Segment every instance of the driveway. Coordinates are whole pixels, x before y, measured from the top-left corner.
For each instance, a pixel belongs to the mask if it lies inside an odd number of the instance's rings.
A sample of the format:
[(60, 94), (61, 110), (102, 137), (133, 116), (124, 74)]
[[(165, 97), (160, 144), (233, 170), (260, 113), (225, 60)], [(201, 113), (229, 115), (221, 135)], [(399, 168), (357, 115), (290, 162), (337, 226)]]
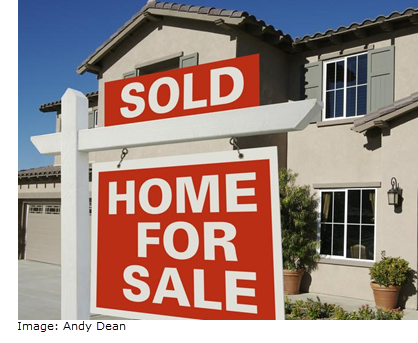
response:
[[(19, 268), (18, 275), (18, 320), (57, 320), (61, 319), (61, 266), (43, 263), (25, 260), (18, 260), (18, 267)], [(92, 314), (91, 319), (96, 320), (109, 319), (114, 320), (123, 319), (107, 316)]]

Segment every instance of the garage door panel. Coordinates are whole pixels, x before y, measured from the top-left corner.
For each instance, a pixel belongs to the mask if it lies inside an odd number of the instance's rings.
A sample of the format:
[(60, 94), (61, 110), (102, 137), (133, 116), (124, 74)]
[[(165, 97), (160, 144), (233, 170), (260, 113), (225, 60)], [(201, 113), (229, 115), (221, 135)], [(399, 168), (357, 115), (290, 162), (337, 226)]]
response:
[(60, 264), (61, 256), (61, 234), (60, 230), (61, 218), (60, 214), (45, 213), (46, 206), (42, 206), (37, 204), (35, 210), (39, 213), (30, 213), (31, 209), (29, 206), (29, 211), (27, 219), (26, 230), (26, 259), (31, 260), (55, 264)]

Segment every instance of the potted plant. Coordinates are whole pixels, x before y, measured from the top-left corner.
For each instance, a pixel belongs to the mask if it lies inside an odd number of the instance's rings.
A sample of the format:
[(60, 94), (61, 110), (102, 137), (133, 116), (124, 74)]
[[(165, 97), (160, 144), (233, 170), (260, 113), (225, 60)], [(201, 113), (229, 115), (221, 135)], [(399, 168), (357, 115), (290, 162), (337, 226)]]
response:
[(318, 252), (317, 229), (317, 213), (318, 201), (315, 196), (311, 194), (309, 186), (297, 186), (296, 183), (297, 174), (289, 170), (281, 168), (279, 174), (280, 201), (281, 211), (281, 223), (284, 277), (284, 290), (285, 294), (298, 294), (300, 290), (300, 286), (303, 274), (310, 271), (316, 267), (316, 263), (319, 258)]
[(369, 273), (372, 280), (371, 285), (374, 295), (376, 306), (378, 308), (396, 308), (399, 292), (402, 286), (407, 283), (409, 277), (412, 271), (407, 261), (398, 257), (386, 257), (385, 251), (382, 251), (381, 256), (381, 261), (375, 263), (373, 267), (371, 268)]

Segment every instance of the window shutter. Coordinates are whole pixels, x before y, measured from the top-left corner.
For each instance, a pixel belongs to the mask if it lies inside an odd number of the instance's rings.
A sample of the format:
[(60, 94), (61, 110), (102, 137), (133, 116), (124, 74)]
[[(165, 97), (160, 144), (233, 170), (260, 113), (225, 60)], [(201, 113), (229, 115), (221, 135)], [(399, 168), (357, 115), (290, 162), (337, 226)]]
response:
[(136, 76), (136, 70), (134, 70), (123, 74), (123, 77), (124, 79), (134, 77)]
[[(323, 76), (322, 69), (323, 64), (321, 60), (320, 62), (311, 63), (304, 65), (304, 81), (303, 94), (302, 99), (316, 99), (322, 102), (322, 74)], [(322, 118), (321, 117), (321, 111), (317, 117), (312, 120), (312, 123), (320, 122)]]
[(88, 116), (88, 127), (89, 129), (94, 128), (94, 111), (89, 111)]
[(195, 54), (192, 54), (180, 57), (179, 66), (179, 68), (181, 68), (198, 65), (198, 53), (193, 53)]
[(368, 90), (367, 103), (368, 113), (375, 111), (382, 107), (392, 103), (394, 100), (394, 46), (368, 51)]

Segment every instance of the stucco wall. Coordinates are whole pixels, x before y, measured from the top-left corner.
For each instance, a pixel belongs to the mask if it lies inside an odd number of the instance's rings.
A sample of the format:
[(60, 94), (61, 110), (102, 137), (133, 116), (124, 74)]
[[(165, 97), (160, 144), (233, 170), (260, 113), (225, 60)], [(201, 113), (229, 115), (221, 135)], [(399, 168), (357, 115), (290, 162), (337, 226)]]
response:
[[(350, 130), (351, 124), (318, 128), (316, 124), (312, 124), (304, 131), (289, 134), (289, 167), (299, 174), (298, 183), (311, 185), (325, 183), (338, 183), (381, 182), (381, 187), (376, 190), (376, 260), (380, 260), (380, 251), (385, 250), (390, 256), (400, 256), (409, 261), (412, 268), (417, 271), (418, 230), (417, 225), (418, 160), (417, 156), (418, 146), (418, 110), (390, 123), (393, 128), (384, 130), (382, 135), (379, 128), (368, 137)], [(367, 267), (350, 267), (342, 265), (319, 264), (319, 268), (311, 275), (309, 291), (372, 300), (373, 296), (369, 285), (370, 279)], [(404, 202), (400, 213), (395, 212), (393, 206), (389, 206), (387, 200), (387, 191), (391, 188), (390, 181), (393, 176), (397, 178), (404, 191)], [(405, 306), (409, 308), (417, 308), (416, 284), (403, 290), (401, 305), (405, 300), (405, 295), (409, 295)]]
[[(388, 130), (375, 129), (364, 135), (351, 131), (352, 124), (325, 126), (310, 124), (303, 132), (293, 132), (288, 134), (288, 167), (299, 174), (298, 183), (307, 185), (340, 183), (381, 182), (381, 188), (377, 188), (376, 203), (376, 259), (380, 260), (380, 250), (386, 250), (388, 255), (401, 256), (409, 261), (413, 269), (417, 270), (417, 236), (417, 226), (418, 148), (417, 130), (418, 122), (416, 113), (407, 115), (397, 121), (391, 122), (392, 128)], [(418, 27), (413, 27), (393, 32), (389, 32), (355, 41), (297, 55), (292, 58), (289, 69), (289, 82), (289, 98), (293, 100), (300, 99), (303, 79), (301, 72), (304, 64), (318, 61), (339, 51), (346, 53), (361, 48), (380, 48), (395, 44), (394, 99), (398, 100), (418, 91)], [(347, 296), (361, 299), (374, 300), (369, 284), (370, 280), (367, 267), (337, 265), (321, 263), (316, 271), (312, 273), (311, 278), (305, 279), (304, 286), (312, 292)], [(402, 213), (394, 213), (394, 207), (387, 204), (387, 192), (390, 188), (390, 181), (392, 176), (396, 177), (406, 191)], [(405, 306), (417, 309), (417, 296), (413, 286), (403, 291), (403, 296), (410, 294)]]
[(394, 38), (395, 50), (395, 100), (398, 100), (408, 96), (412, 93), (418, 91), (418, 28), (416, 27), (408, 30), (404, 30), (404, 33), (408, 33), (408, 35), (399, 35)]

